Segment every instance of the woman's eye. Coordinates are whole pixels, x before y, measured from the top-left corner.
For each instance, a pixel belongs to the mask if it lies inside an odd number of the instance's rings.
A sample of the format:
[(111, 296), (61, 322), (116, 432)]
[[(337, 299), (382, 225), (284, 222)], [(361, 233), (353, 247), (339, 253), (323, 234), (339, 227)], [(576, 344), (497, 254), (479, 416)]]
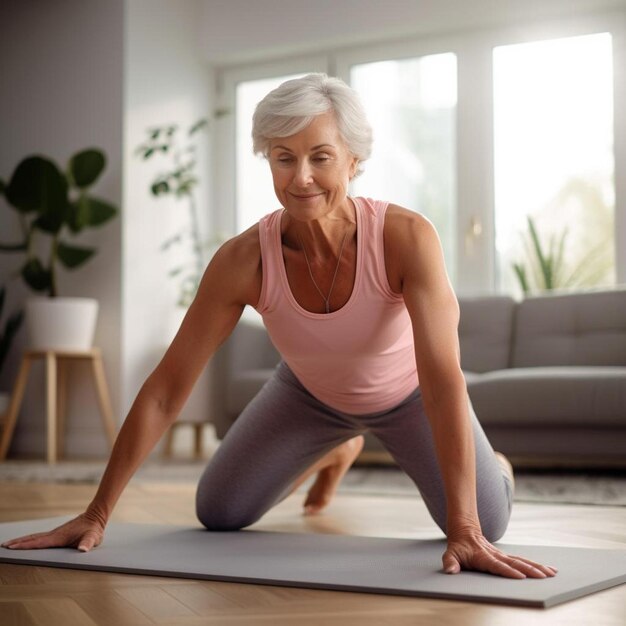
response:
[(326, 156), (317, 156), (319, 157), (315, 157), (313, 160), (317, 162), (322, 162), (329, 161), (330, 159), (330, 157)]

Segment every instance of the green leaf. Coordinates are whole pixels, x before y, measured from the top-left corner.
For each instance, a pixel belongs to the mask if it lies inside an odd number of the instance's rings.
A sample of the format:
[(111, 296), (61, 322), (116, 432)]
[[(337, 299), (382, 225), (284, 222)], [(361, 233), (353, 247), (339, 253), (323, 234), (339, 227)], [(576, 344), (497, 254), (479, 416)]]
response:
[(208, 125), (208, 120), (205, 118), (203, 118), (199, 120), (189, 129), (188, 135), (191, 136)]
[(526, 272), (526, 268), (520, 263), (513, 263), (512, 266), (515, 273), (517, 277), (521, 287), (524, 294), (530, 293), (530, 287), (527, 276)]
[(155, 183), (151, 186), (151, 190), (153, 195), (157, 196), (169, 193), (170, 191), (169, 185), (166, 180), (162, 180)]
[(87, 198), (85, 195), (81, 195), (78, 200), (69, 204), (69, 209), (66, 222), (72, 232), (77, 234), (89, 224), (89, 203)]
[(64, 212), (67, 204), (67, 192), (68, 188), (67, 181), (57, 167), (51, 160), (37, 156), (26, 158), (19, 163), (5, 191), (6, 198), (10, 204), (23, 213), (36, 211), (40, 213), (57, 214)]
[(57, 254), (59, 259), (63, 264), (66, 267), (71, 269), (79, 266), (85, 263), (89, 258), (95, 254), (95, 249), (68, 245), (61, 242), (58, 243), (57, 250)]
[(51, 213), (53, 212), (41, 215), (33, 222), (33, 226), (37, 229), (52, 234), (56, 234), (60, 231), (65, 219), (65, 213)]
[(35, 291), (46, 291), (50, 289), (52, 284), (50, 271), (46, 270), (37, 258), (29, 259), (21, 270), (21, 275), (25, 282)]
[(552, 289), (553, 285), (552, 274), (550, 267), (550, 261), (545, 255), (543, 251), (535, 225), (531, 217), (527, 216), (528, 225), (535, 253), (539, 262), (545, 289)]
[(117, 215), (118, 211), (114, 206), (107, 202), (94, 197), (88, 197), (89, 214), (89, 218), (88, 225), (94, 227), (99, 226), (110, 220)]
[(72, 156), (69, 163), (69, 169), (76, 186), (81, 189), (85, 188), (93, 184), (105, 168), (106, 160), (104, 153), (100, 150), (94, 149), (86, 149)]
[(96, 227), (112, 219), (117, 213), (117, 209), (111, 205), (99, 199), (82, 194), (78, 200), (70, 205), (70, 212), (66, 222), (74, 234), (89, 226)]

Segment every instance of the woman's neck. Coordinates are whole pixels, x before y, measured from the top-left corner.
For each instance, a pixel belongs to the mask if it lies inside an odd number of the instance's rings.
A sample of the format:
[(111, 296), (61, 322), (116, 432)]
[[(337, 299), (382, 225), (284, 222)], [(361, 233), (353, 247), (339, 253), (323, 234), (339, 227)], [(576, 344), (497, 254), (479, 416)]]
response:
[(309, 257), (321, 261), (332, 258), (336, 259), (344, 239), (348, 242), (356, 236), (356, 208), (353, 201), (347, 196), (342, 206), (319, 219), (307, 221), (295, 220), (285, 211), (283, 219), (282, 234), (283, 244), (293, 249), (300, 249), (304, 246)]

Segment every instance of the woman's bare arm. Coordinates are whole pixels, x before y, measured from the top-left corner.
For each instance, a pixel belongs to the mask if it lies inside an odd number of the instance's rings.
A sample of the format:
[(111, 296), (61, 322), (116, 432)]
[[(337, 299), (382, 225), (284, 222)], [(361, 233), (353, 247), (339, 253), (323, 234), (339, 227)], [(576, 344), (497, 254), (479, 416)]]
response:
[(8, 541), (2, 546), (14, 549), (27, 549), (62, 546), (71, 546), (87, 551), (101, 542), (105, 526), (117, 501), (131, 477), (181, 411), (196, 381), (209, 359), (234, 328), (246, 304), (255, 304), (260, 290), (260, 255), (257, 233), (252, 229), (228, 242), (218, 251), (205, 271), (198, 292), (185, 317), (177, 334), (160, 362), (142, 386), (118, 434), (108, 463), (95, 496), (83, 514), (54, 530)]
[(462, 568), (479, 570), (513, 578), (553, 576), (554, 572), (545, 566), (508, 556), (495, 548), (483, 537), (477, 510), (476, 493), (475, 452), (464, 377), (461, 369), (458, 336), (459, 306), (447, 276), (439, 238), (431, 223), (420, 215), (391, 205), (385, 227), (385, 242), (389, 255), (390, 281), (400, 288), (412, 321), (417, 368), (424, 405), (431, 427), (446, 494), (447, 509), (446, 532), (449, 546), (443, 558), (445, 571), (456, 573)]

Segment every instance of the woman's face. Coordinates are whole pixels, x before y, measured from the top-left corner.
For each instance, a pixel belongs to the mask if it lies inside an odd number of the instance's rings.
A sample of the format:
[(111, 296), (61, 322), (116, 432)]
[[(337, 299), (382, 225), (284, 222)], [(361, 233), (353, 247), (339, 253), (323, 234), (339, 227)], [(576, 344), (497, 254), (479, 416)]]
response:
[(321, 218), (340, 206), (345, 201), (349, 182), (356, 172), (357, 160), (348, 150), (340, 135), (333, 113), (329, 112), (315, 117), (311, 123), (301, 131), (291, 136), (271, 139), (270, 144), (269, 160), (276, 195), (284, 208), (296, 219), (307, 221)]

